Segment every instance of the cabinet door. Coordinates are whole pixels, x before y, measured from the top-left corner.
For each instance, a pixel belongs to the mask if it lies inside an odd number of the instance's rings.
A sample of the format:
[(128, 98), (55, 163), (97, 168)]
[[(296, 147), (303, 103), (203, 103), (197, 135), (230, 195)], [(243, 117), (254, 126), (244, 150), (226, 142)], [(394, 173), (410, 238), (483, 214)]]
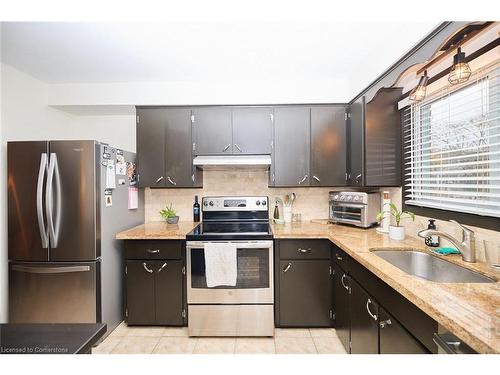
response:
[(349, 151), (349, 185), (352, 186), (363, 186), (364, 178), (363, 174), (364, 172), (364, 140), (365, 118), (365, 99), (364, 96), (351, 104), (350, 110), (349, 133)]
[(182, 315), (183, 305), (183, 276), (182, 272), (183, 260), (166, 260), (164, 261), (154, 261), (154, 268), (156, 281), (155, 286), (156, 318), (156, 324), (161, 325), (183, 325), (183, 319)]
[(137, 165), (139, 177), (139, 187), (164, 187), (166, 178), (165, 175), (165, 110), (161, 108), (137, 108), (137, 114), (138, 118), (137, 123)]
[(209, 107), (205, 108), (193, 108), (194, 123), (193, 127), (195, 134), (195, 155), (221, 155), (233, 153), (232, 139), (231, 108), (227, 107)]
[(366, 104), (365, 135), (365, 144), (366, 164), (365, 169), (366, 177), (364, 182), (366, 186), (401, 186), (401, 119), (397, 104), (402, 92), (401, 88), (393, 89), (381, 89), (374, 98)]
[(171, 109), (165, 109), (165, 146), (164, 150), (165, 156), (165, 186), (170, 187), (193, 187), (192, 170), (192, 157), (191, 116), (191, 110), (184, 108), (173, 108)]
[(337, 106), (329, 106), (311, 107), (311, 186), (345, 186), (347, 181), (346, 172), (347, 147), (346, 142), (346, 135), (345, 106), (341, 105)]
[(280, 290), (279, 295), (280, 325), (292, 327), (328, 327), (332, 324), (330, 318), (331, 300), (330, 273), (330, 260), (282, 260), (280, 263)]
[(233, 143), (233, 153), (238, 154), (271, 154), (272, 127), (272, 122), (273, 108), (267, 107), (241, 107), (232, 109)]
[(377, 354), (379, 350), (378, 345), (378, 306), (370, 295), (369, 295), (351, 278), (351, 301), (350, 305), (351, 309), (351, 354)]
[(428, 352), (419, 341), (412, 336), (406, 329), (381, 307), (379, 307), (379, 323), (380, 345), (380, 354), (424, 354)]
[(149, 261), (135, 260), (126, 262), (126, 294), (127, 316), (127, 323), (133, 325), (144, 325), (155, 324), (156, 321), (155, 316), (155, 261)]
[(337, 335), (348, 353), (350, 352), (350, 285), (350, 278), (338, 265), (334, 263), (334, 286), (333, 290), (334, 298), (333, 309), (335, 316), (335, 327)]
[(274, 137), (274, 153), (273, 172), (274, 176), (273, 181), (274, 186), (309, 186), (310, 130), (310, 107), (276, 107), (275, 112)]

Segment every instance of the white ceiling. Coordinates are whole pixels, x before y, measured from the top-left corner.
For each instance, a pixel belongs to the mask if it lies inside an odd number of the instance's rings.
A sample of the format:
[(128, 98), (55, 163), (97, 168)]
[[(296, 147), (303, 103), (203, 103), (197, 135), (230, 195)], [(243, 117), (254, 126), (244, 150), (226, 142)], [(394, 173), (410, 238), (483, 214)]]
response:
[(344, 94), (346, 102), (366, 86), (436, 26), (436, 22), (342, 22), (320, 23), (311, 21), (288, 23), (56, 23), (2, 23), (2, 61), (43, 81), (50, 83), (128, 82), (207, 82), (260, 81), (269, 82), (323, 80), (327, 82), (348, 81), (350, 90)]

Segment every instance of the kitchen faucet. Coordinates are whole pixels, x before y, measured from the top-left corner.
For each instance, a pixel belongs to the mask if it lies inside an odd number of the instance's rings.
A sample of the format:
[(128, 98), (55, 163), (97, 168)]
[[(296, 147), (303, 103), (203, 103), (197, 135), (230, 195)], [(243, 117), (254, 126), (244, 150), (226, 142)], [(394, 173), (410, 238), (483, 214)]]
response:
[(449, 221), (458, 225), (462, 230), (462, 240), (461, 242), (449, 234), (438, 230), (430, 229), (426, 229), (418, 232), (418, 236), (424, 238), (434, 235), (440, 236), (450, 241), (458, 250), (461, 254), (464, 261), (473, 263), (476, 262), (475, 235), (474, 237), (474, 231), (473, 231), (454, 220)]

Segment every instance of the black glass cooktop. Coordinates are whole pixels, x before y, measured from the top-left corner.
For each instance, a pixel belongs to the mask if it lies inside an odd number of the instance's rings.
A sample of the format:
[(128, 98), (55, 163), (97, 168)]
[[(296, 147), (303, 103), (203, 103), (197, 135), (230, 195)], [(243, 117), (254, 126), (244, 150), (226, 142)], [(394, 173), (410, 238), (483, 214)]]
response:
[(198, 240), (243, 240), (251, 239), (255, 240), (260, 239), (272, 239), (272, 232), (269, 223), (267, 222), (202, 222), (189, 233), (188, 233), (185, 239), (189, 241)]

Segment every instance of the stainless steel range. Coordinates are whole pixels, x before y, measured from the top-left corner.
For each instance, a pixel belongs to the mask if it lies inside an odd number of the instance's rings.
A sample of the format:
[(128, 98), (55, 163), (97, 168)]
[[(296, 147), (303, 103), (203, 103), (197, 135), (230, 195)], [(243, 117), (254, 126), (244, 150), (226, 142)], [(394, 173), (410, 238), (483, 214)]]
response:
[[(269, 224), (268, 197), (203, 197), (202, 202), (202, 223), (186, 236), (187, 242), (187, 296), (189, 307), (189, 336), (274, 336), (274, 330), (273, 243), (272, 232)], [(207, 261), (207, 247), (235, 250), (236, 264), (236, 277), (234, 285), (208, 285), (207, 274), (207, 264), (213, 264)]]

